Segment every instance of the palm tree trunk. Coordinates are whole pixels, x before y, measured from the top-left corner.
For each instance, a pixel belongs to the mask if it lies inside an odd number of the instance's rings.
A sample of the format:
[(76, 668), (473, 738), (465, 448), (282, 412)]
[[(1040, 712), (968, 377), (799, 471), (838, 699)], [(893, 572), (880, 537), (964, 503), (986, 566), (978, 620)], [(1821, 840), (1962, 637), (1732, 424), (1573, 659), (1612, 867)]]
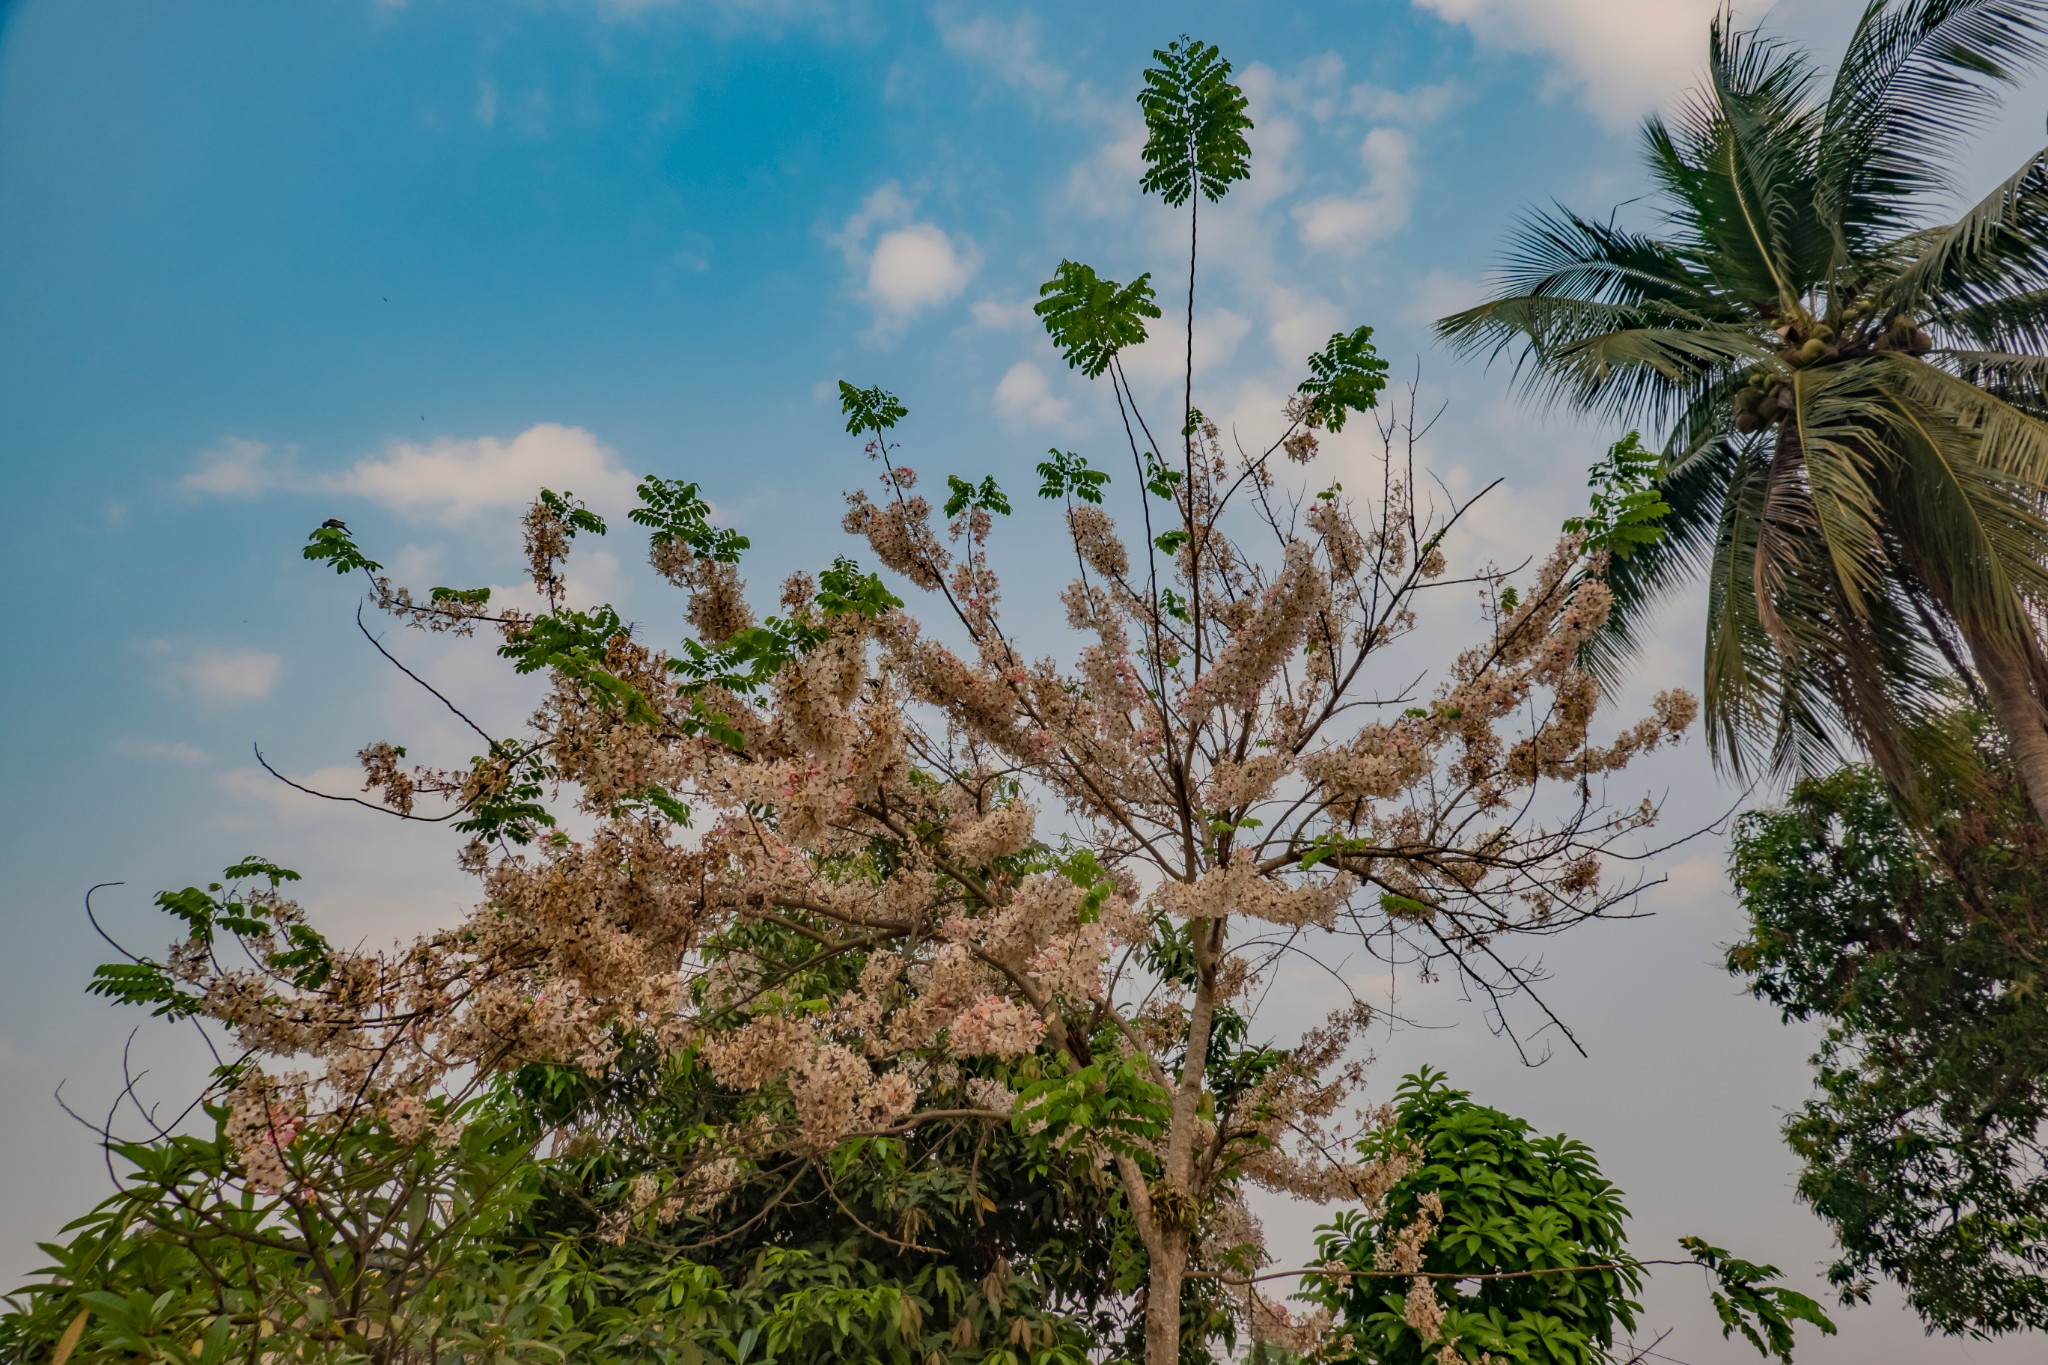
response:
[(1982, 629), (1964, 624), (1963, 634), (1995, 719), (2009, 738), (2012, 758), (2037, 817), (2048, 824), (2048, 713), (2032, 683), (2034, 671), (2025, 657), (2012, 644), (1994, 639)]

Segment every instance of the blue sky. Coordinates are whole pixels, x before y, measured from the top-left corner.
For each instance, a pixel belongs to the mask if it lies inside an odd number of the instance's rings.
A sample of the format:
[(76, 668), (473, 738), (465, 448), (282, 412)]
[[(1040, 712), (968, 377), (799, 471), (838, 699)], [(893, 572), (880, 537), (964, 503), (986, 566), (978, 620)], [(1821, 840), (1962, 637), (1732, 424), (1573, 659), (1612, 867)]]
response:
[[(109, 926), (154, 945), (146, 897), (257, 850), (308, 871), (315, 911), (363, 938), (411, 932), (463, 903), (445, 840), (287, 797), (253, 771), (249, 747), (344, 790), (356, 747), (382, 737), (459, 759), (461, 741), (353, 633), (354, 589), (299, 562), (305, 531), (332, 514), (416, 581), (516, 583), (516, 510), (543, 480), (616, 510), (640, 473), (696, 478), (771, 567), (813, 566), (838, 549), (838, 493), (867, 477), (825, 394), (838, 378), (889, 385), (911, 405), (910, 460), (1020, 483), (1047, 446), (1106, 447), (1108, 399), (1064, 374), (1027, 314), (1036, 285), (1066, 256), (1121, 277), (1183, 269), (1181, 226), (1136, 195), (1135, 79), (1150, 50), (1185, 28), (1224, 47), (1253, 99), (1255, 175), (1206, 225), (1209, 269), (1197, 305), (1198, 403), (1249, 425), (1265, 418), (1330, 331), (1370, 322), (1397, 368), (1450, 407), (1423, 452), (1454, 489), (1505, 478), (1465, 549), (1510, 563), (1555, 532), (1606, 434), (1517, 406), (1504, 370), (1457, 363), (1427, 342), (1427, 320), (1473, 297), (1513, 216), (1552, 198), (1599, 210), (1641, 193), (1631, 125), (1690, 80), (1712, 0), (1441, 0), (1152, 6), (450, 0), (165, 4), (26, 0), (0, 17), (0, 398), (13, 664), (1, 672), (0, 850), (9, 952), (0, 957), (0, 1070), (16, 1100), (0, 1123), (0, 1269), (26, 1270), (29, 1246), (95, 1193), (94, 1156), (46, 1096), (68, 1076), (67, 1096), (104, 1105), (130, 1024), (79, 991), (101, 948), (79, 909), (85, 886), (110, 879)], [(1526, 1073), (1451, 999), (1430, 1007), (1450, 1031), (1386, 1038), (1381, 1077), (1432, 1059), (1489, 1098), (1591, 1139), (1634, 1196), (1645, 1238), (1696, 1229), (1810, 1279), (1827, 1245), (1790, 1201), (1775, 1113), (1800, 1098), (1807, 1041), (1734, 992), (1712, 963), (1735, 926), (1711, 843), (1684, 854), (1657, 918), (1556, 962), (1595, 1056)], [(1803, 1361), (2037, 1359), (2039, 1343), (1936, 1347), (1882, 1303)], [(525, 704), (478, 649), (407, 638), (408, 659), (506, 726)], [(582, 586), (663, 632), (676, 612), (620, 544), (578, 563)], [(1706, 1324), (1695, 1284), (1653, 1296), (1683, 1361), (1743, 1359)], [(1681, 818), (1731, 803), (1695, 747), (1659, 770)], [(1965, 177), (1986, 183), (2039, 139), (2033, 91)], [(1786, 0), (1773, 21), (1790, 34), (1839, 42), (1849, 0)], [(1690, 680), (1698, 621), (1678, 609), (1643, 686)], [(191, 1068), (188, 1047), (146, 1030), (136, 1048), (170, 1095)], [(1032, 569), (1031, 540), (1010, 547), (1014, 597)], [(1141, 385), (1166, 381), (1166, 354), (1136, 364)]]

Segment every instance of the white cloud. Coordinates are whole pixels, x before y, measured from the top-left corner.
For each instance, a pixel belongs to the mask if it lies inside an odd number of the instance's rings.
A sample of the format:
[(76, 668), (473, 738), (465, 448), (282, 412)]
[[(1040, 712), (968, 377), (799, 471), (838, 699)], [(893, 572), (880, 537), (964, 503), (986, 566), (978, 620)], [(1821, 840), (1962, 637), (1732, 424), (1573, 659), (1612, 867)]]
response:
[(325, 487), (362, 496), (407, 516), (455, 524), (481, 512), (525, 506), (542, 487), (573, 493), (598, 510), (616, 513), (632, 504), (636, 477), (620, 464), (616, 453), (583, 428), (541, 422), (507, 441), (488, 436), (467, 439), (445, 438), (426, 443), (393, 440), (381, 455), (362, 458), (345, 473), (323, 482)]
[(915, 223), (884, 233), (875, 244), (867, 275), (867, 295), (877, 306), (902, 318), (957, 298), (974, 271), (974, 262), (941, 230), (930, 223)]
[(1478, 304), (1486, 297), (1486, 287), (1481, 281), (1438, 267), (1430, 270), (1417, 282), (1401, 313), (1403, 320), (1422, 326), (1431, 326), (1440, 318)]
[[(233, 768), (218, 774), (217, 781), (222, 789), (272, 813), (307, 820), (319, 820), (329, 815), (329, 804), (306, 792), (297, 790), (259, 767)], [(291, 780), (312, 791), (341, 796), (354, 796), (363, 791), (363, 773), (359, 767), (335, 765), (291, 776)]]
[(1470, 30), (1483, 45), (1543, 55), (1553, 63), (1552, 86), (1577, 92), (1587, 107), (1611, 128), (1622, 129), (1695, 83), (1704, 60), (1707, 28), (1724, 0), (1412, 0), (1418, 7)]
[[(1140, 386), (1178, 384), (1187, 371), (1187, 330), (1167, 322), (1153, 322), (1147, 340), (1121, 354), (1120, 364), (1132, 383)], [(1215, 309), (1196, 315), (1192, 366), (1198, 375), (1230, 362), (1251, 325), (1248, 319), (1227, 309)]]
[(1042, 369), (1030, 361), (1019, 361), (1008, 370), (995, 391), (994, 402), (999, 416), (1011, 427), (1030, 425), (1065, 426), (1071, 418), (1071, 405), (1066, 399), (1054, 393)]
[(902, 222), (912, 215), (912, 205), (896, 182), (886, 182), (869, 193), (860, 206), (846, 221), (838, 232), (827, 239), (845, 255), (850, 265), (857, 265), (864, 257), (867, 239), (876, 227)]
[(1401, 122), (1416, 125), (1434, 123), (1465, 97), (1465, 90), (1456, 81), (1446, 81), (1400, 90), (1363, 82), (1351, 88), (1347, 101), (1347, 112), (1379, 121)]
[(952, 56), (989, 67), (1006, 85), (1049, 100), (1067, 93), (1068, 77), (1040, 54), (1041, 27), (1035, 17), (1027, 14), (1008, 22), (990, 15), (966, 19), (951, 9), (942, 9), (933, 15), (945, 48)]
[(110, 746), (113, 753), (120, 757), (146, 762), (170, 762), (191, 765), (203, 764), (209, 761), (208, 755), (202, 750), (188, 743), (151, 741), (128, 738), (118, 738)]
[(474, 116), (477, 123), (487, 129), (493, 126), (497, 118), (499, 106), (499, 96), (495, 86), (490, 80), (479, 80)]
[(1413, 143), (1407, 134), (1396, 129), (1383, 127), (1370, 130), (1360, 146), (1360, 157), (1367, 175), (1366, 185), (1355, 195), (1326, 197), (1296, 207), (1294, 214), (1304, 244), (1353, 253), (1403, 228), (1409, 219), (1417, 184), (1412, 164)]
[(953, 238), (929, 221), (913, 221), (913, 204), (898, 185), (891, 181), (871, 192), (856, 211), (827, 240), (841, 252), (860, 284), (857, 291), (874, 309), (877, 333), (893, 332), (919, 313), (950, 302), (960, 295), (980, 265), (972, 246)]
[(1134, 112), (1123, 119), (1120, 130), (1070, 172), (1065, 189), (1067, 199), (1078, 211), (1095, 218), (1114, 218), (1128, 215), (1139, 198), (1137, 186), (1144, 170), (1143, 149), (1148, 135), (1142, 120)]
[(239, 498), (252, 497), (292, 484), (296, 476), (289, 460), (274, 459), (272, 449), (266, 444), (228, 436), (215, 449), (200, 454), (193, 469), (180, 480), (179, 487), (185, 492), (205, 496)]
[(1268, 337), (1275, 353), (1283, 363), (1298, 369), (1304, 365), (1307, 357), (1323, 348), (1332, 334), (1347, 329), (1348, 315), (1330, 300), (1322, 298), (1289, 298), (1293, 291), (1275, 290), (1275, 302), (1283, 305), (1268, 327)]
[(1121, 113), (1120, 101), (1107, 99), (1087, 81), (1078, 81), (1043, 54), (1043, 27), (1036, 17), (1026, 13), (1009, 20), (995, 15), (966, 16), (956, 5), (942, 5), (932, 12), (945, 51), (965, 63), (986, 69), (1006, 86), (1022, 95), (1040, 112), (1065, 120), (1101, 123)]
[(250, 647), (222, 648), (201, 645), (185, 646), (163, 638), (142, 641), (138, 648), (158, 661), (157, 683), (170, 692), (218, 702), (257, 701), (270, 695), (282, 671), (282, 658), (275, 653)]
[(996, 331), (1035, 330), (1041, 322), (1034, 310), (1034, 301), (1030, 299), (1009, 300), (994, 298), (983, 298), (975, 301), (971, 306), (971, 314), (976, 325), (985, 329)]

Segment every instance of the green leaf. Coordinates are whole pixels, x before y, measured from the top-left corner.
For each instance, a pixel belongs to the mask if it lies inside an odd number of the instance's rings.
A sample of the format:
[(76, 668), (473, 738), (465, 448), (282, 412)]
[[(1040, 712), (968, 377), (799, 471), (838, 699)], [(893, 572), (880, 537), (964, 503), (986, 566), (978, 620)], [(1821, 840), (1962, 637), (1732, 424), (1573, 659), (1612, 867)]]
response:
[(148, 1006), (154, 1016), (178, 1020), (192, 1016), (200, 1002), (200, 997), (183, 989), (162, 967), (151, 961), (103, 964), (95, 968), (86, 993), (109, 999), (118, 1004)]
[(1074, 453), (1050, 449), (1048, 453), (1051, 458), (1038, 464), (1036, 470), (1042, 480), (1038, 496), (1047, 499), (1076, 498), (1099, 506), (1103, 499), (1101, 489), (1111, 482), (1109, 474), (1090, 468), (1086, 459)]
[(686, 679), (679, 691), (688, 696), (707, 686), (717, 686), (747, 696), (770, 683), (788, 663), (813, 649), (827, 637), (826, 628), (768, 616), (760, 625), (740, 630), (715, 651), (694, 640), (683, 640), (681, 653), (669, 659), (668, 668)]
[(1838, 1328), (1813, 1299), (1786, 1287), (1767, 1283), (1780, 1273), (1775, 1266), (1747, 1262), (1694, 1236), (1680, 1237), (1680, 1245), (1716, 1276), (1719, 1286), (1710, 1296), (1723, 1326), (1724, 1339), (1739, 1331), (1762, 1356), (1776, 1355), (1786, 1365), (1790, 1365), (1795, 1322), (1804, 1321), (1819, 1328), (1823, 1335), (1833, 1335)]
[(846, 420), (846, 430), (850, 435), (872, 430), (878, 437), (907, 415), (907, 409), (896, 396), (877, 386), (862, 390), (842, 380), (839, 384), (842, 412)]
[[(255, 855), (250, 855), (224, 870), (223, 876), (230, 880), (240, 880), (262, 876), (274, 888), (285, 882), (294, 882), (302, 880), (301, 874), (293, 870), (279, 866)], [(397, 752), (402, 755), (402, 749)]]
[(979, 486), (955, 475), (947, 475), (949, 496), (944, 506), (944, 513), (948, 518), (956, 517), (971, 508), (1006, 516), (1011, 514), (1012, 509), (1007, 497), (999, 488), (992, 476), (984, 477)]
[[(539, 754), (530, 753), (520, 756), (499, 785), (478, 798), (467, 816), (453, 823), (456, 830), (483, 838), (505, 837), (520, 845), (530, 844), (542, 829), (552, 829), (557, 822), (541, 802), (549, 772)], [(506, 757), (504, 750), (495, 744), (490, 754), (472, 758), (473, 769), (496, 764)]]
[(1090, 266), (1064, 259), (1050, 280), (1041, 286), (1039, 301), (1033, 306), (1048, 334), (1068, 364), (1090, 378), (1101, 376), (1119, 351), (1142, 342), (1146, 336), (1145, 320), (1162, 317), (1146, 273), (1124, 286), (1098, 275)]
[(1170, 501), (1174, 499), (1176, 486), (1185, 480), (1184, 471), (1168, 469), (1153, 452), (1145, 452), (1146, 485), (1147, 491), (1160, 498)]
[(686, 827), (691, 824), (692, 812), (690, 806), (678, 799), (660, 785), (650, 785), (638, 793), (636, 799), (666, 816), (676, 824)]
[(307, 544), (302, 550), (302, 556), (306, 561), (329, 564), (341, 576), (360, 570), (372, 574), (383, 567), (359, 551), (347, 529), (337, 523), (318, 527), (309, 535)]
[(1139, 182), (1144, 193), (1158, 193), (1171, 206), (1186, 204), (1197, 190), (1211, 202), (1221, 199), (1231, 183), (1249, 178), (1250, 148), (1244, 134), (1253, 127), (1244, 93), (1230, 81), (1231, 67), (1215, 46), (1183, 36), (1153, 54), (1158, 65), (1145, 70), (1143, 88), (1137, 98), (1149, 134), (1142, 153), (1147, 168)]
[(712, 527), (709, 522), (710, 505), (700, 496), (699, 486), (693, 482), (666, 480), (649, 474), (636, 489), (640, 504), (628, 513), (629, 520), (651, 530), (650, 544), (657, 547), (675, 543), (686, 544), (697, 556), (727, 563), (737, 563), (741, 552), (751, 547), (748, 538), (729, 529)]
[(828, 617), (848, 613), (874, 619), (904, 605), (903, 600), (890, 592), (878, 575), (862, 571), (856, 561), (840, 555), (820, 576), (816, 599), (821, 612)]
[(1665, 520), (1672, 512), (1659, 486), (1661, 458), (1643, 446), (1638, 433), (1632, 432), (1612, 446), (1589, 473), (1590, 507), (1587, 515), (1566, 520), (1564, 530), (1583, 535), (1587, 552), (1606, 551), (1619, 560), (1666, 538)]
[(1390, 916), (1398, 919), (1427, 920), (1435, 915), (1435, 907), (1415, 898), (1391, 892), (1381, 894), (1380, 901), (1382, 910)]
[(543, 487), (538, 500), (559, 518), (572, 538), (579, 531), (601, 536), (607, 533), (606, 525), (601, 517), (567, 491), (559, 495)]
[(1362, 325), (1349, 334), (1333, 333), (1324, 349), (1308, 359), (1310, 377), (1298, 386), (1298, 392), (1309, 398), (1311, 410), (1324, 427), (1333, 432), (1341, 431), (1348, 413), (1372, 410), (1386, 382), (1387, 365), (1371, 344), (1373, 329)]

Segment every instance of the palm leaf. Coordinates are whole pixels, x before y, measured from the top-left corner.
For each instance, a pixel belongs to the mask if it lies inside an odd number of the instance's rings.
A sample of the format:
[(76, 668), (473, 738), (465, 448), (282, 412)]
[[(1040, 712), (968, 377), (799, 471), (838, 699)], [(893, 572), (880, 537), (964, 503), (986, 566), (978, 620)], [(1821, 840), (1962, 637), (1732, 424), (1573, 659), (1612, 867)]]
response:
[(1891, 395), (1944, 413), (1948, 423), (1968, 428), (1975, 436), (1974, 458), (2018, 489), (2021, 496), (2036, 498), (2048, 494), (2048, 424), (1940, 367), (1902, 354), (1875, 355), (1865, 365)]
[(2015, 290), (2048, 288), (2048, 148), (2036, 153), (1966, 213), (1947, 227), (1919, 235), (1918, 253), (1877, 293), (1877, 315), (1924, 314), (1945, 325), (1963, 309), (2011, 295)]
[(2002, 92), (2046, 56), (2039, 29), (2048, 7), (2042, 0), (1875, 0), (1866, 7), (1837, 70), (1823, 113), (1818, 198), (1823, 214), (1839, 227), (1847, 253), (1903, 229), (1917, 197), (1947, 189), (1962, 139), (1982, 126)]

